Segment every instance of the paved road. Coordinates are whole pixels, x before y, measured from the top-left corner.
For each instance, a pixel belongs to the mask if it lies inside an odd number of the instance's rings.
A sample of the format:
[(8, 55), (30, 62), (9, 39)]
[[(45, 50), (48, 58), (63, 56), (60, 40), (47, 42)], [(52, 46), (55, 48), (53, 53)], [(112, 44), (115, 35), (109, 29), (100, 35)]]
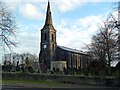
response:
[(120, 88), (116, 87), (103, 87), (95, 86), (81, 87), (83, 86), (75, 88), (73, 88), (75, 87), (71, 88), (66, 87), (68, 88), (45, 88), (35, 87), (31, 87), (17, 86), (12, 86), (8, 85), (10, 86), (6, 85), (8, 86), (2, 86), (2, 90), (91, 90), (89, 89), (94, 90), (120, 90)]

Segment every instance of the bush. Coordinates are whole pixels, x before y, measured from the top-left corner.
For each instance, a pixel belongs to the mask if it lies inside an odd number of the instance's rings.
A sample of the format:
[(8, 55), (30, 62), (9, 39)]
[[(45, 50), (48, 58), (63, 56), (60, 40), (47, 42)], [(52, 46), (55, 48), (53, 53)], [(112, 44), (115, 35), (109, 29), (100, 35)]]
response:
[(20, 66), (16, 66), (16, 71), (20, 71)]
[(28, 66), (28, 71), (31, 73), (35, 72), (34, 71), (32, 66), (30, 66), (29, 68)]
[(3, 65), (2, 68), (3, 72), (4, 71), (10, 72), (12, 69), (12, 65)]
[(21, 69), (24, 74), (25, 71), (25, 67), (23, 66), (21, 66)]
[(81, 84), (98, 85), (105, 85), (114, 86), (118, 86), (119, 84), (119, 79), (114, 77), (95, 77), (81, 76), (73, 76), (69, 75), (71, 76), (56, 75), (51, 75), (39, 74), (35, 73), (37, 74), (27, 73), (2, 73), (2, 77), (3, 79), (16, 80), (31, 80), (40, 81), (44, 81), (42, 80), (46, 81), (50, 80), (51, 81), (62, 82), (67, 83), (78, 84), (82, 85)]

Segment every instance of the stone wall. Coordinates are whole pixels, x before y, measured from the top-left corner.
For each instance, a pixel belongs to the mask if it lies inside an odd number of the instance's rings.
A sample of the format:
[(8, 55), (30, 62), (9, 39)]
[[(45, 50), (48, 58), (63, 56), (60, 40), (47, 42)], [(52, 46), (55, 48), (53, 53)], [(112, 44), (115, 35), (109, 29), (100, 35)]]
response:
[(2, 73), (2, 78), (5, 79), (9, 79), (24, 80), (38, 80), (36, 81), (41, 80), (50, 80), (63, 83), (79, 84), (83, 84), (96, 85), (112, 86), (120, 86), (120, 79), (113, 77), (95, 77), (81, 76), (71, 76), (57, 75), (47, 75), (35, 74), (21, 73)]

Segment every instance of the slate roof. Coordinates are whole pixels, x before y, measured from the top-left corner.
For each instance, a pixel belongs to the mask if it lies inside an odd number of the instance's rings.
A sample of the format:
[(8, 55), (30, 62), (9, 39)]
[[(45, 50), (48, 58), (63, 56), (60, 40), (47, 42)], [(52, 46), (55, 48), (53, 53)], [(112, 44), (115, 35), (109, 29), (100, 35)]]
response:
[(71, 52), (83, 54), (87, 54), (81, 50), (74, 49), (63, 46), (56, 46), (64, 50)]

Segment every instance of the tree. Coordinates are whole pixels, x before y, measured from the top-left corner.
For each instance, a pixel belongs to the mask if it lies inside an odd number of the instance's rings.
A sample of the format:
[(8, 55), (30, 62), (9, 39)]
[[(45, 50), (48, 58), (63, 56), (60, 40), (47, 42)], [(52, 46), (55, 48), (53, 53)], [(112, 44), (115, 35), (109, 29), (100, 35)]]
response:
[(108, 73), (110, 76), (111, 72), (110, 68), (111, 66), (111, 61), (112, 61), (114, 57), (116, 52), (117, 42), (116, 32), (113, 31), (113, 27), (108, 25), (110, 24), (109, 23), (107, 19), (104, 23), (103, 21), (103, 25), (99, 26), (99, 33), (97, 33), (97, 34), (93, 36), (91, 46), (91, 51), (93, 55), (94, 59), (101, 61), (103, 64), (104, 66), (105, 64), (108, 69)]
[[(34, 62), (38, 62), (38, 58), (37, 55), (33, 54), (26, 52), (28, 53), (24, 53), (20, 54), (21, 58), (22, 62), (21, 60), (22, 65), (24, 65), (26, 71), (28, 71), (32, 73), (34, 71), (33, 68), (33, 64)], [(22, 69), (23, 69), (23, 68), (22, 67)], [(23, 70), (23, 72), (24, 72), (24, 71)]]
[(120, 59), (120, 0), (117, 4), (117, 11), (116, 9), (117, 13), (115, 16), (113, 12), (110, 14), (110, 19), (109, 17), (110, 21), (109, 20), (110, 24), (110, 25), (114, 27), (115, 28), (113, 29), (118, 31), (117, 36), (117, 50), (118, 48), (117, 55), (116, 55), (119, 62)]
[(23, 53), (19, 55), (21, 59), (21, 63), (23, 64), (27, 61), (25, 61), (27, 57), (28, 57), (31, 62), (38, 62), (38, 58), (37, 55), (33, 54), (26, 52), (28, 53)]
[[(14, 71), (17, 70), (15, 71), (20, 71), (20, 65), (23, 72), (25, 72), (25, 67), (31, 72), (33, 72), (33, 67), (32, 69), (33, 62), (38, 62), (38, 58), (37, 55), (32, 54), (28, 53), (24, 53), (20, 54), (16, 53), (7, 53), (9, 54), (5, 54), (3, 58), (3, 69), (5, 69), (6, 67), (7, 71), (9, 70), (10, 72), (11, 67), (10, 69), (11, 66)], [(8, 67), (9, 65), (10, 67)]]
[[(7, 66), (10, 66), (12, 70), (13, 71), (17, 70), (18, 72), (19, 65), (18, 67), (19, 63), (18, 64), (19, 60), (18, 55), (17, 53), (7, 53), (9, 54), (4, 54), (3, 59), (2, 57), (3, 63), (3, 67), (4, 65), (3, 71), (6, 67), (6, 69), (8, 68), (11, 69)], [(17, 64), (16, 62), (17, 60)], [(16, 65), (17, 65), (17, 66), (16, 67)]]
[(14, 18), (12, 13), (8, 8), (5, 3), (0, 1), (0, 37), (2, 45), (4, 48), (5, 50), (6, 45), (11, 51), (11, 47), (14, 46), (16, 46), (17, 43), (15, 41), (13, 37), (14, 36), (15, 38), (15, 30), (17, 30), (15, 22), (15, 18)]
[(96, 76), (101, 75), (105, 75), (106, 73), (105, 72), (106, 68), (105, 70), (105, 65), (102, 65), (104, 64), (100, 61), (96, 60), (92, 61), (89, 63), (89, 71), (91, 75), (98, 75)]
[(120, 72), (120, 61), (119, 61), (116, 66), (116, 67)]

